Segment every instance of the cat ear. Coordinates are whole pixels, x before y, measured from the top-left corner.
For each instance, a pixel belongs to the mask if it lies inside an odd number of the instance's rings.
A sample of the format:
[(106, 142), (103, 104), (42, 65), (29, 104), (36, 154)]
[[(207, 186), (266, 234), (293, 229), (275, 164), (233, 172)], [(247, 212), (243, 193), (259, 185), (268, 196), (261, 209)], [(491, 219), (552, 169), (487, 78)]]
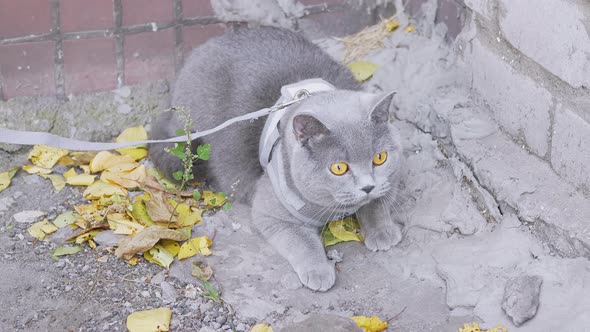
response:
[(390, 115), (389, 111), (394, 97), (397, 92), (393, 91), (381, 97), (375, 105), (371, 111), (371, 120), (375, 123), (384, 123), (389, 121)]
[(293, 131), (297, 140), (303, 144), (307, 143), (310, 140), (318, 140), (329, 133), (329, 131), (321, 121), (311, 115), (307, 114), (297, 114), (293, 119)]

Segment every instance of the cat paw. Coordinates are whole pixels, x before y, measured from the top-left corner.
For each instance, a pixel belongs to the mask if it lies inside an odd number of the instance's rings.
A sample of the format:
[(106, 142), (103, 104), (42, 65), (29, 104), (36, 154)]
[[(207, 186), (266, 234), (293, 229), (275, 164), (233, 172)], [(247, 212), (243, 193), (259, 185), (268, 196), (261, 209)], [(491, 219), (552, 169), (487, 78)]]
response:
[(335, 267), (331, 263), (326, 262), (318, 265), (306, 267), (302, 268), (297, 271), (299, 278), (304, 285), (312, 290), (317, 291), (321, 291), (323, 292), (328, 290), (334, 285), (336, 276), (335, 275)]
[(396, 245), (400, 242), (402, 237), (401, 230), (398, 226), (394, 225), (394, 226), (373, 230), (364, 235), (365, 240), (364, 241), (365, 245), (369, 250), (376, 251), (385, 251)]

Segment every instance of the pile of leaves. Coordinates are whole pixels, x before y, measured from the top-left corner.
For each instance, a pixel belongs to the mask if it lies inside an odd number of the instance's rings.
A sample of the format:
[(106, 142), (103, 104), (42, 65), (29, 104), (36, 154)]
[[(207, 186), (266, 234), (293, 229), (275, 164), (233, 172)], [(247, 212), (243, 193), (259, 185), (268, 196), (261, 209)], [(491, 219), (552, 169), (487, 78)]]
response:
[[(118, 149), (116, 154), (108, 151), (94, 152), (74, 152), (37, 144), (29, 153), (30, 165), (21, 166), (23, 171), (50, 180), (56, 191), (60, 191), (67, 185), (84, 187), (83, 196), (89, 203), (75, 206), (73, 210), (60, 215), (53, 220), (43, 220), (32, 225), (28, 230), (30, 235), (40, 240), (64, 227), (71, 227), (75, 234), (68, 239), (75, 246), (57, 247), (53, 252), (54, 257), (75, 253), (83, 249), (79, 245), (84, 244), (96, 249), (93, 238), (103, 231), (110, 230), (115, 234), (125, 235), (113, 254), (135, 266), (141, 254), (146, 260), (168, 269), (175, 258), (180, 260), (197, 255), (210, 255), (212, 241), (207, 235), (192, 237), (191, 228), (200, 222), (204, 211), (227, 206), (227, 197), (223, 192), (199, 191), (188, 191), (165, 179), (155, 168), (147, 168), (143, 160), (148, 154), (145, 146)], [(133, 127), (125, 130), (117, 137), (116, 142), (129, 142), (148, 139), (144, 127)], [(0, 179), (9, 180), (0, 183), (0, 190), (6, 188), (18, 169), (0, 174)], [(210, 147), (204, 146), (200, 148), (200, 159), (208, 159)], [(56, 165), (66, 166), (68, 170), (60, 174), (53, 171)]]

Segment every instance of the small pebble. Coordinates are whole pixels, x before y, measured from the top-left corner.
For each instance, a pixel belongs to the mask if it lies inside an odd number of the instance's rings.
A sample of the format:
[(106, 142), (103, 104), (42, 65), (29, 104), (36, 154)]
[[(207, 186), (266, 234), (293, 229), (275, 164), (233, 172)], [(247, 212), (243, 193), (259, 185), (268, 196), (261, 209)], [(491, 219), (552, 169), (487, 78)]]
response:
[(222, 325), (227, 321), (227, 318), (225, 316), (221, 316), (221, 315), (216, 318), (216, 322)]

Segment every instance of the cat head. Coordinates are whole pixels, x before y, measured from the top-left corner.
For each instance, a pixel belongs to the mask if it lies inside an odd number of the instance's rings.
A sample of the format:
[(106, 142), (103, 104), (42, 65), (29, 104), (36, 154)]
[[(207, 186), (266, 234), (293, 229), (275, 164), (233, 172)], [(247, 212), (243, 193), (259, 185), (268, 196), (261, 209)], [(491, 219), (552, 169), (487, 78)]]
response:
[(354, 210), (371, 201), (386, 196), (391, 190), (401, 167), (402, 151), (399, 135), (390, 122), (390, 107), (394, 93), (379, 95), (353, 91), (340, 90), (315, 94), (303, 101), (289, 116), (287, 123), (281, 130), (288, 160), (288, 171), (294, 184), (305, 199), (323, 206), (341, 210)]

